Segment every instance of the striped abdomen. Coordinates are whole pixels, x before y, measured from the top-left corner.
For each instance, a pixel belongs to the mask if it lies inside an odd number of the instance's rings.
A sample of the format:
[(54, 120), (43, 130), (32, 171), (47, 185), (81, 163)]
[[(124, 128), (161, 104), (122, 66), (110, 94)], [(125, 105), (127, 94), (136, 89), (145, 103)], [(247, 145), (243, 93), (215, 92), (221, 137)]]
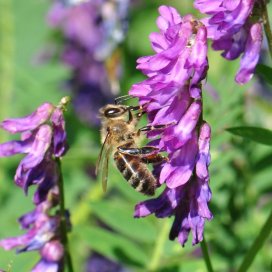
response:
[(116, 163), (117, 167), (124, 177), (131, 185), (134, 188), (138, 191), (144, 194), (149, 195), (154, 195), (155, 191), (156, 184), (156, 180), (145, 164), (141, 162), (139, 157), (135, 156), (131, 156), (126, 154), (123, 154), (117, 151), (114, 155), (114, 159)]

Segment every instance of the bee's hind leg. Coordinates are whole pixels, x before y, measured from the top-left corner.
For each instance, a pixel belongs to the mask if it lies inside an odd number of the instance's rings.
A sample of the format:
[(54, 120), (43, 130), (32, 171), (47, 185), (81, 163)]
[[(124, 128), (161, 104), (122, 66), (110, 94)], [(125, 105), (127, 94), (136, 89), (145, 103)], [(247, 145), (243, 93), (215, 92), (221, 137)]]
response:
[(163, 162), (167, 162), (169, 161), (168, 157), (166, 157), (160, 154), (156, 153), (157, 154), (152, 154), (145, 156), (141, 158), (141, 161), (147, 164), (149, 163), (156, 164)]
[(155, 147), (151, 146), (145, 146), (141, 148), (129, 148), (120, 146), (119, 148), (118, 146), (118, 152), (129, 155), (133, 156), (137, 156), (140, 157), (141, 161), (147, 164), (148, 163), (157, 164), (155, 163), (160, 163), (164, 161), (168, 161), (169, 159), (166, 157), (158, 153), (157, 153), (159, 149)]

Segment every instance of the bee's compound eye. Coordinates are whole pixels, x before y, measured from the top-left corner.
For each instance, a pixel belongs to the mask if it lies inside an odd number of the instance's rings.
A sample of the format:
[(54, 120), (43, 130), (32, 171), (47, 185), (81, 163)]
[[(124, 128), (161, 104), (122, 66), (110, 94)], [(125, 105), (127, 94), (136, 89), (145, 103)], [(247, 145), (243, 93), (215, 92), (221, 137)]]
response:
[(121, 115), (122, 113), (123, 115), (124, 110), (120, 108), (110, 108), (105, 111), (105, 116), (108, 117), (117, 117)]

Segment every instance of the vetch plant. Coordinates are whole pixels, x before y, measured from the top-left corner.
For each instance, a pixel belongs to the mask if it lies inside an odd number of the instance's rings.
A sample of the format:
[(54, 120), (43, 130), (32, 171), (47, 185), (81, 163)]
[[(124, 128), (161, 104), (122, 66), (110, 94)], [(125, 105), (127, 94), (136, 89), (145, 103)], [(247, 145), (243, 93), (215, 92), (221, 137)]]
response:
[[(137, 153), (140, 163), (154, 163), (152, 195), (157, 187), (156, 196), (142, 196), (126, 185), (119, 173), (109, 167), (110, 193), (104, 198), (99, 182), (88, 182), (95, 179), (94, 167), (98, 148), (98, 129), (82, 127), (73, 116), (69, 114), (69, 124), (74, 129), (72, 154), (66, 157), (67, 149), (64, 113), (69, 99), (63, 98), (59, 104), (44, 103), (28, 116), (4, 120), (0, 125), (4, 131), (20, 135), (20, 139), (0, 143), (0, 158), (19, 154), (23, 156), (14, 175), (15, 186), (0, 186), (1, 207), (18, 208), (15, 189), (28, 195), (32, 186), (34, 209), (21, 215), (18, 220), (23, 232), (21, 236), (5, 238), (3, 233), (12, 225), (13, 220), (6, 220), (7, 211), (3, 208), (0, 247), (23, 254), (18, 258), (10, 259), (8, 253), (1, 252), (0, 266), (9, 266), (7, 270), (23, 270), (23, 266), (35, 272), (47, 272), (74, 271), (68, 243), (68, 233), (71, 229), (70, 215), (65, 206), (62, 170), (62, 156), (71, 167), (67, 168), (68, 189), (64, 192), (72, 207), (73, 236), (70, 242), (77, 271), (154, 271), (203, 270), (202, 258), (206, 261), (207, 271), (213, 271), (210, 256), (215, 260), (217, 270), (246, 272), (258, 253), (253, 270), (269, 270), (271, 263), (269, 242), (261, 252), (262, 246), (272, 231), (271, 191), (271, 151), (257, 144), (272, 145), (272, 131), (259, 125), (270, 126), (270, 94), (260, 86), (256, 88), (250, 81), (256, 72), (270, 85), (271, 68), (267, 66), (269, 60), (263, 58), (268, 50), (272, 57), (272, 36), (267, 9), (269, 0), (195, 0), (178, 2), (176, 8), (164, 5), (160, 6), (157, 24), (159, 31), (150, 35), (153, 55), (138, 58), (137, 67), (147, 78), (132, 86), (128, 93), (139, 100), (140, 105), (129, 105), (135, 118), (147, 116), (148, 124), (134, 129), (128, 137), (122, 132), (116, 142), (126, 138), (130, 140), (141, 132), (146, 133), (150, 146), (146, 148), (135, 142), (136, 150), (129, 150), (131, 158)], [(158, 3), (136, 1), (131, 14), (131, 34), (122, 47), (118, 47), (125, 37), (128, 19), (129, 0), (55, 0), (46, 19), (61, 42), (50, 47), (60, 52), (60, 62), (68, 67), (70, 74), (65, 80), (72, 94), (76, 112), (82, 120), (92, 125), (98, 125), (98, 108), (113, 101), (113, 96), (117, 95), (120, 73), (120, 56), (124, 56), (126, 74), (130, 76), (124, 79), (122, 87), (139, 78), (134, 69), (134, 58), (144, 55), (148, 47), (138, 39), (153, 23), (153, 9)], [(21, 69), (21, 54), (19, 64), (13, 53), (13, 43), (20, 41), (19, 50), (25, 51), (24, 42), (39, 44), (43, 31), (37, 39), (24, 31), (23, 40), (13, 28), (12, 14), (21, 15), (20, 2), (11, 6), (11, 0), (4, 0), (4, 8), (0, 9), (0, 32), (5, 34), (0, 42), (1, 102), (1, 120), (7, 113), (10, 104), (15, 110), (18, 102), (10, 103), (9, 98), (16, 95), (16, 100), (24, 99), (45, 88), (63, 74), (63, 67), (52, 63), (44, 71), (49, 74), (36, 80), (28, 74), (28, 69)], [(148, 182), (133, 163), (124, 160), (119, 165), (124, 177), (136, 187), (135, 177), (143, 182), (137, 184), (137, 190), (142, 192)], [(208, 48), (209, 42), (212, 50), (221, 51), (224, 58), (209, 69)], [(203, 14), (201, 19), (177, 12), (184, 10), (187, 1)], [(225, 63), (239, 58), (240, 65), (234, 81), (232, 77), (233, 62)], [(26, 94), (18, 95), (13, 92), (22, 84), (28, 86)], [(7, 168), (1, 167), (1, 175), (7, 176), (10, 168), (14, 166), (12, 160)], [(128, 125), (133, 117), (124, 115), (124, 123)], [(212, 90), (218, 93), (216, 100), (207, 91)], [(212, 195), (210, 185), (213, 190), (213, 208), (209, 208)], [(212, 139), (212, 162), (211, 167), (210, 143)], [(128, 99), (125, 92), (119, 101)], [(29, 7), (33, 5), (30, 1), (22, 5)], [(34, 9), (48, 7), (37, 4)], [(105, 131), (109, 132), (110, 123), (105, 126)], [(204, 237), (208, 240), (210, 255)], [(162, 154), (165, 160), (157, 160)], [(32, 257), (29, 251), (37, 251)], [(119, 148), (120, 154), (127, 151)], [(170, 243), (168, 238), (178, 241)], [(16, 62), (16, 69), (10, 64)], [(258, 95), (252, 99), (252, 92)], [(105, 167), (100, 167), (106, 175)]]
[(21, 140), (14, 140), (0, 144), (0, 157), (12, 156), (18, 154), (26, 154), (19, 164), (14, 179), (16, 185), (22, 188), (27, 196), (29, 186), (34, 185), (38, 186), (32, 199), (35, 206), (34, 210), (23, 215), (18, 220), (22, 228), (27, 232), (21, 236), (8, 238), (0, 240), (0, 246), (7, 250), (17, 247), (17, 253), (37, 250), (40, 254), (40, 260), (32, 270), (36, 272), (47, 271), (53, 272), (63, 270), (66, 262), (69, 271), (72, 271), (72, 264), (68, 246), (67, 232), (69, 231), (71, 225), (69, 221), (69, 212), (65, 209), (61, 165), (60, 159), (64, 156), (68, 148), (66, 141), (65, 123), (63, 113), (70, 98), (64, 97), (57, 107), (50, 103), (45, 103), (38, 107), (34, 112), (27, 116), (21, 118), (7, 119), (0, 124), (1, 128), (13, 134), (16, 133), (21, 133)]

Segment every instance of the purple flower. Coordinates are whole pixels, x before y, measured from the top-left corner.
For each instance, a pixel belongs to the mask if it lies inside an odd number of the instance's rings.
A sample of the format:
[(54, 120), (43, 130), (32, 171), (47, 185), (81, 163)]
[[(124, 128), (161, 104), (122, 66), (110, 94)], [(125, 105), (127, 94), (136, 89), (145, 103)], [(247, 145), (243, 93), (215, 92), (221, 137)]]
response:
[[(15, 247), (22, 247), (17, 251), (18, 253), (22, 252), (35, 250), (40, 249), (48, 242), (54, 237), (59, 224), (59, 218), (55, 217), (49, 216), (41, 211), (36, 211), (35, 216), (33, 216), (33, 221), (31, 224), (27, 225), (29, 230), (24, 235), (17, 237), (13, 237), (4, 239), (0, 241), (0, 246), (2, 246), (5, 250), (9, 250)], [(22, 228), (26, 226), (24, 219), (20, 219), (24, 222), (22, 224)]]
[(137, 97), (147, 113), (149, 124), (154, 125), (162, 124), (167, 126), (164, 130), (148, 132), (147, 137), (157, 139), (150, 144), (169, 154), (169, 161), (155, 167), (154, 172), (158, 178), (160, 184), (166, 184), (164, 191), (158, 198), (145, 201), (137, 205), (135, 209), (135, 217), (142, 217), (153, 213), (159, 218), (175, 216), (174, 222), (170, 235), (170, 239), (177, 237), (183, 246), (187, 240), (188, 234), (192, 231), (194, 245), (203, 239), (203, 232), (205, 219), (211, 220), (212, 216), (207, 205), (211, 197), (209, 186), (208, 166), (210, 162), (209, 148), (210, 136), (210, 127), (202, 118), (202, 98), (201, 81), (205, 79), (208, 68), (207, 53), (207, 38), (206, 27), (190, 15), (181, 17), (174, 8), (166, 6), (159, 7), (160, 17), (156, 20), (161, 33), (151, 33), (150, 39), (156, 55), (139, 58), (137, 68), (149, 77), (145, 80), (132, 86), (130, 95)]
[(232, 60), (242, 56), (239, 70), (235, 78), (236, 82), (240, 84), (243, 84), (249, 81), (252, 77), (259, 59), (262, 41), (263, 37), (260, 17), (257, 21), (254, 12), (254, 7), (258, 8), (258, 1), (252, 0), (236, 0), (232, 1), (224, 0), (195, 0), (195, 7), (201, 11), (201, 12), (209, 15), (209, 17), (202, 19), (203, 23), (206, 25), (208, 32), (208, 37), (213, 41), (212, 46), (214, 50), (223, 50), (222, 56), (228, 60)]
[[(22, 153), (26, 155), (20, 162), (15, 174), (15, 183), (27, 193), (29, 186), (36, 184), (37, 188), (34, 194), (33, 201), (36, 206), (34, 210), (20, 217), (18, 221), (26, 233), (20, 236), (8, 238), (0, 240), (0, 246), (7, 250), (14, 248), (18, 248), (17, 253), (25, 252), (35, 250), (39, 250), (41, 258), (38, 264), (31, 270), (36, 272), (40, 271), (57, 272), (63, 266), (64, 250), (60, 240), (60, 216), (57, 210), (53, 216), (51, 209), (59, 205), (59, 190), (58, 183), (60, 176), (60, 172), (59, 165), (56, 160), (65, 154), (67, 150), (65, 123), (63, 113), (67, 98), (63, 98), (58, 106), (47, 103), (42, 104), (38, 109), (31, 114), (22, 118), (8, 119), (2, 122), (0, 125), (3, 129), (12, 133), (21, 133), (21, 139), (0, 144), (0, 157), (4, 157)], [(67, 225), (69, 225), (69, 219), (67, 219)]]
[(64, 266), (63, 262), (64, 250), (63, 245), (57, 240), (52, 240), (44, 245), (44, 246), (40, 251), (41, 259), (32, 270), (32, 272), (55, 272), (62, 271)]
[(108, 103), (119, 91), (119, 79), (121, 74), (120, 67), (120, 57), (118, 53), (114, 51), (119, 43), (124, 39), (127, 26), (127, 17), (129, 0), (114, 1), (103, 0), (99, 1), (73, 1), (68, 1), (68, 6), (62, 2), (56, 1), (49, 12), (48, 17), (48, 23), (54, 28), (60, 30), (63, 36), (63, 50), (61, 53), (61, 59), (71, 70), (71, 78), (68, 84), (74, 95), (74, 106), (77, 114), (81, 120), (92, 125), (98, 125), (99, 123), (96, 113), (99, 108), (104, 104)]
[[(12, 133), (21, 133), (21, 139), (0, 144), (0, 157), (4, 157), (22, 153), (26, 155), (21, 161), (17, 169), (15, 177), (15, 183), (27, 192), (29, 186), (33, 184), (41, 184), (44, 180), (53, 182), (53, 176), (57, 176), (56, 170), (52, 164), (52, 156), (58, 157), (63, 155), (67, 151), (66, 135), (64, 126), (64, 122), (62, 110), (48, 103), (43, 103), (37, 110), (31, 114), (22, 118), (8, 119), (2, 122), (0, 126), (5, 130)], [(47, 123), (51, 121), (51, 125)]]

